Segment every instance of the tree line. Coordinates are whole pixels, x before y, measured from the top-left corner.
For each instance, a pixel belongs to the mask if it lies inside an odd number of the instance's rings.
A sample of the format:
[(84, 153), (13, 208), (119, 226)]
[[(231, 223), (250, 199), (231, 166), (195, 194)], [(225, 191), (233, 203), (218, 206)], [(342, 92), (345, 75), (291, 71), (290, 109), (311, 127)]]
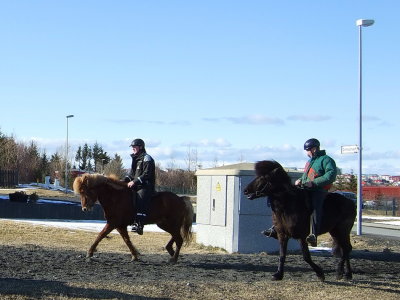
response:
[[(53, 154), (49, 154), (44, 150), (40, 150), (39, 146), (35, 141), (25, 142), (17, 141), (15, 137), (6, 135), (0, 131), (0, 170), (12, 170), (18, 172), (19, 183), (45, 182), (45, 176), (50, 176), (52, 180), (59, 179), (60, 185), (65, 186), (65, 172), (66, 162), (65, 151), (62, 149)], [(115, 153), (111, 158), (99, 143), (96, 142), (92, 145), (85, 144), (79, 146), (73, 158), (72, 164), (68, 159), (67, 166), (68, 170), (74, 169), (83, 172), (101, 173), (107, 175), (113, 174), (122, 180), (130, 170), (124, 168), (121, 156)], [(192, 161), (188, 161), (188, 169), (184, 170), (170, 166), (164, 171), (159, 164), (156, 167), (156, 184), (158, 190), (169, 190), (178, 193), (196, 193), (196, 183), (195, 170), (191, 169)], [(69, 176), (69, 187), (74, 178)]]

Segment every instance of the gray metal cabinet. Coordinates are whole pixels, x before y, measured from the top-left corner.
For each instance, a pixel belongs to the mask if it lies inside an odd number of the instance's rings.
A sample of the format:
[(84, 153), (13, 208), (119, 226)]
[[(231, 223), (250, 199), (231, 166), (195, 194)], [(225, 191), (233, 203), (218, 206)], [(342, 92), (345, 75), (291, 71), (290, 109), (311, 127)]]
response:
[[(196, 216), (197, 228), (196, 239), (198, 243), (208, 246), (220, 247), (226, 250), (230, 253), (237, 252), (245, 253), (268, 252), (273, 252), (278, 251), (279, 246), (276, 240), (272, 239), (268, 239), (260, 234), (262, 230), (268, 228), (271, 224), (271, 210), (267, 205), (267, 199), (263, 198), (250, 201), (243, 193), (244, 189), (250, 181), (254, 179), (254, 164), (250, 163), (242, 163), (240, 164), (230, 165), (216, 168), (199, 170), (196, 172), (197, 180), (197, 209)], [(297, 249), (297, 246), (289, 243), (288, 249)], [(302, 173), (292, 173), (291, 176), (299, 177)]]

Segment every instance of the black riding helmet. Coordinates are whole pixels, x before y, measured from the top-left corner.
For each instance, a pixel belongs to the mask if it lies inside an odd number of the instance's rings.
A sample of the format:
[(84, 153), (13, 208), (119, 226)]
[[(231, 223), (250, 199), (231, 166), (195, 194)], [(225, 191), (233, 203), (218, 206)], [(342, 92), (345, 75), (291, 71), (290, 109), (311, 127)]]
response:
[(318, 148), (320, 147), (320, 143), (317, 139), (313, 138), (310, 139), (309, 139), (305, 142), (304, 146), (304, 150), (308, 151), (315, 147)]
[(135, 139), (131, 142), (130, 147), (138, 146), (142, 149), (146, 148), (145, 147), (145, 142), (141, 139), (137, 138), (139, 139)]

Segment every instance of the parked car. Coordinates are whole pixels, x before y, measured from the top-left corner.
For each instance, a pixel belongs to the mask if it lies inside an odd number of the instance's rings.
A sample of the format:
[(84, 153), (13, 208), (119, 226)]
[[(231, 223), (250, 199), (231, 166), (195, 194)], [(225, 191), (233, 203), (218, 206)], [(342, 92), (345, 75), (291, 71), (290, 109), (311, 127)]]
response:
[(369, 201), (365, 201), (364, 204), (365, 207), (371, 209), (377, 209), (378, 207), (378, 203), (376, 201), (368, 200)]

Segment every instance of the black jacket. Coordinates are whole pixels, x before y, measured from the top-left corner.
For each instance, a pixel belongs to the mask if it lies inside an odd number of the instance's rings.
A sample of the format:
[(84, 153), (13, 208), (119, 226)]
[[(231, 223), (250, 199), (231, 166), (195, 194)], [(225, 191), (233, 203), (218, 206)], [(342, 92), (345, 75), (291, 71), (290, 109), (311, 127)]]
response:
[(152, 157), (143, 151), (137, 155), (131, 154), (132, 160), (131, 170), (129, 175), (135, 183), (136, 191), (143, 188), (150, 189), (154, 190), (155, 186), (155, 163)]

